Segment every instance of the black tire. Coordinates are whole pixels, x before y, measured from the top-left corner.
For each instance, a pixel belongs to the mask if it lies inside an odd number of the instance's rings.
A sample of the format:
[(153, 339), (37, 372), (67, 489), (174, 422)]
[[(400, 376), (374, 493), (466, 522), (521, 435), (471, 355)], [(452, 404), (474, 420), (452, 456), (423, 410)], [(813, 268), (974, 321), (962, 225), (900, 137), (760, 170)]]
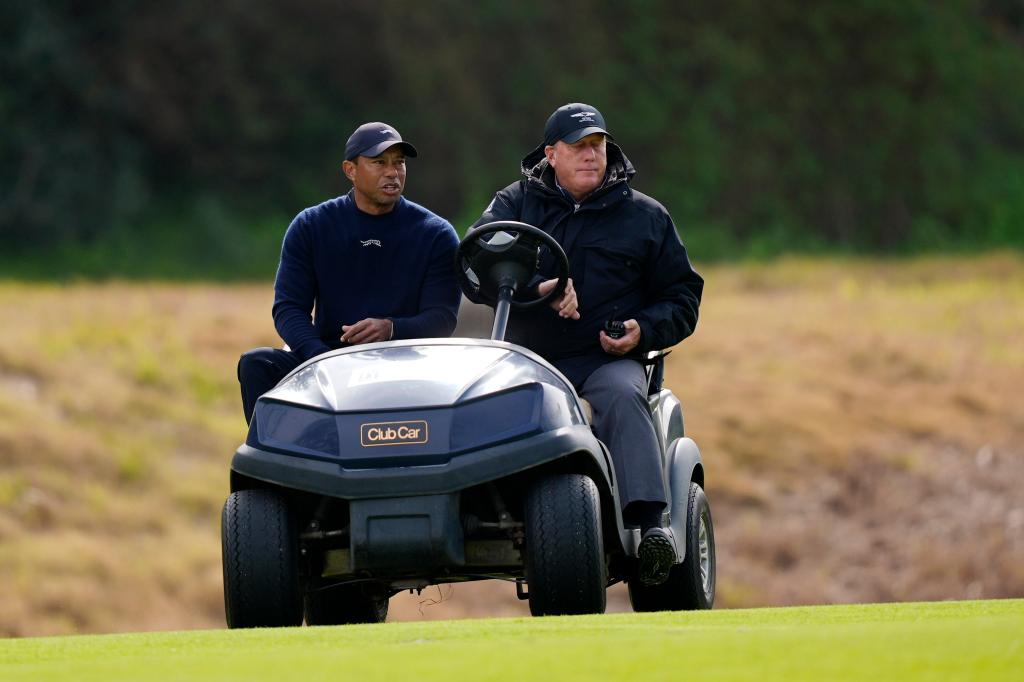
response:
[(701, 487), (691, 481), (687, 509), (686, 556), (683, 563), (673, 566), (666, 583), (650, 586), (644, 585), (637, 579), (628, 580), (628, 589), (631, 603), (635, 612), (646, 612), (672, 610), (704, 610), (713, 608), (715, 595), (716, 569), (714, 533), (709, 504)]
[(601, 527), (600, 500), (596, 486), (589, 477), (579, 474), (557, 474), (537, 479), (528, 490), (524, 505), (524, 520), (526, 536), (525, 567), (531, 614), (535, 616), (604, 613), (606, 606), (607, 579)]
[(243, 490), (231, 494), (226, 501), (222, 516), (222, 539), (225, 609), (228, 628), (275, 627), (301, 625), (303, 616), (301, 587), (298, 570), (298, 552), (297, 529), (284, 497), (274, 490)]
[(305, 602), (305, 620), (308, 625), (334, 625), (384, 622), (388, 616), (389, 596), (383, 589), (367, 583), (353, 583), (321, 587), (307, 592)]

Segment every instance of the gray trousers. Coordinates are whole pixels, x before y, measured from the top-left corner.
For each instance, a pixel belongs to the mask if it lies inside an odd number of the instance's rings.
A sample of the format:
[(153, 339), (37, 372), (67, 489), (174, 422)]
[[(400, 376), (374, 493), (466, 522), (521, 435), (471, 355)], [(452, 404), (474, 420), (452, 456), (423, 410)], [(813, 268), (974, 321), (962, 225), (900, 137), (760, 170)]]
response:
[(621, 504), (624, 509), (630, 502), (650, 502), (667, 504), (666, 486), (660, 453), (660, 448), (647, 399), (647, 384), (643, 365), (634, 360), (622, 359), (601, 366), (586, 379), (579, 392), (593, 407), (595, 434), (609, 449), (614, 466)]

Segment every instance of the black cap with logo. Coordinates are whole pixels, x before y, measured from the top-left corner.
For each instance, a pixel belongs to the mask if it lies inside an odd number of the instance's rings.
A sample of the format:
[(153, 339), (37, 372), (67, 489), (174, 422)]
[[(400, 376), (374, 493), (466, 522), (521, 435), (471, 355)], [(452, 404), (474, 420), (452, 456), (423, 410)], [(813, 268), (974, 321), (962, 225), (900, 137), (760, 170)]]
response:
[(545, 126), (544, 137), (544, 145), (553, 145), (559, 141), (571, 144), (588, 135), (595, 133), (601, 133), (613, 138), (606, 130), (605, 117), (594, 107), (581, 103), (571, 103), (558, 108), (549, 118)]
[(414, 146), (404, 141), (396, 129), (388, 124), (380, 122), (369, 122), (358, 127), (347, 140), (345, 151), (345, 160), (352, 161), (359, 156), (376, 157), (392, 146), (400, 145), (407, 156), (416, 158), (417, 152)]

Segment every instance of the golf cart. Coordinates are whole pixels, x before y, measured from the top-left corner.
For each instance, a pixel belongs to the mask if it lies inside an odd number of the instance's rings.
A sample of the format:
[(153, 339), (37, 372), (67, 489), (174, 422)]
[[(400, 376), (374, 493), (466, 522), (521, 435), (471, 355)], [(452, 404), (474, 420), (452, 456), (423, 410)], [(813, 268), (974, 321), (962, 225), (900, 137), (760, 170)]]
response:
[[(638, 528), (624, 526), (611, 458), (588, 424), (588, 407), (556, 368), (531, 351), (503, 340), (510, 310), (542, 305), (565, 290), (569, 264), (559, 244), (543, 231), (522, 223), (502, 221), (478, 227), (464, 237), (455, 258), (462, 291), (471, 299), (494, 305), (490, 338), (424, 339), (363, 344), (329, 352), (303, 363), (257, 401), (246, 442), (234, 454), (222, 525), (225, 607), (229, 628), (383, 622), (391, 595), (436, 584), (495, 578), (511, 581), (534, 615), (601, 613), (605, 610), (607, 586), (625, 580), (635, 611), (712, 608), (715, 591), (715, 548), (710, 510), (704, 492), (704, 467), (696, 444), (684, 436), (681, 406), (670, 390), (660, 388), (661, 356), (649, 357), (650, 404), (662, 450), (671, 503), (664, 514), (675, 541), (677, 562), (665, 583), (649, 587), (637, 579)], [(556, 263), (558, 285), (546, 295), (528, 300), (543, 255)]]

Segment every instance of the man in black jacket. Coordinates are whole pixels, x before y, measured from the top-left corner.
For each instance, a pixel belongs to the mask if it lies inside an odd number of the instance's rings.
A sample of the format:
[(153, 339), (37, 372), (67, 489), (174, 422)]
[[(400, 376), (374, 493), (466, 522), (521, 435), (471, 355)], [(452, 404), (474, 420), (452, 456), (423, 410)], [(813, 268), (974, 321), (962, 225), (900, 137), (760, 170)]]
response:
[[(543, 142), (522, 161), (523, 178), (498, 192), (476, 225), (498, 220), (517, 220), (539, 227), (557, 239), (568, 255), (573, 286), (552, 308), (514, 313), (508, 339), (535, 350), (563, 372), (593, 407), (595, 434), (607, 445), (613, 458), (625, 522), (640, 527), (642, 538), (638, 551), (641, 581), (648, 584), (664, 583), (675, 557), (672, 535), (661, 524), (667, 496), (656, 433), (647, 402), (647, 387), (641, 358), (647, 351), (671, 347), (693, 333), (704, 282), (693, 269), (669, 214), (659, 202), (629, 187), (635, 170), (607, 131), (603, 116), (592, 106), (575, 102), (556, 109), (546, 123)], [(624, 322), (624, 334), (614, 339), (604, 330), (606, 321)], [(568, 306), (579, 315), (555, 312)]]

